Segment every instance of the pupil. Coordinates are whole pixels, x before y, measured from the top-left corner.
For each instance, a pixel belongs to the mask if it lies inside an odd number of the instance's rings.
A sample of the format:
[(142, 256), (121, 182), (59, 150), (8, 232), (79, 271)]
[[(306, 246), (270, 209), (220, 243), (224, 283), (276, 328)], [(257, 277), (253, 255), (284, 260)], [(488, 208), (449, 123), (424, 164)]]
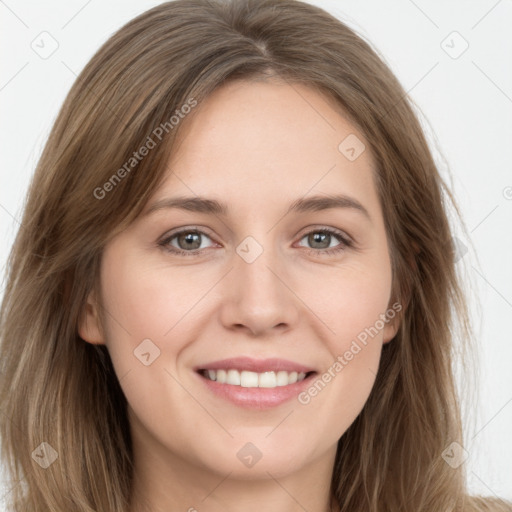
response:
[[(325, 233), (315, 233), (309, 238), (312, 238), (312, 242), (313, 244), (318, 243), (322, 244), (322, 241), (325, 242), (325, 239), (330, 236), (329, 234)], [(321, 248), (325, 248), (323, 245)]]
[[(195, 249), (199, 247), (201, 243), (197, 244), (197, 243), (199, 239), (199, 234), (197, 233), (188, 233), (185, 235), (181, 235), (183, 236), (179, 237), (187, 243), (185, 245), (189, 248)], [(197, 247), (192, 245), (195, 243)]]

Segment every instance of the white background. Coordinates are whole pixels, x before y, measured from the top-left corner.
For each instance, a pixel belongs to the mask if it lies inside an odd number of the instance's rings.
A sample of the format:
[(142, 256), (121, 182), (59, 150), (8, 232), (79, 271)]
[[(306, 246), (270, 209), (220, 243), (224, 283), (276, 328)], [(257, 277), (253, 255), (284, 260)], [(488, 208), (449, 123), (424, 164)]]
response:
[[(512, 314), (512, 33), (512, 0), (453, 1), (399, 0), (384, 2), (376, 0), (318, 0), (311, 3), (326, 9), (347, 23), (374, 46), (395, 73), (421, 112), (421, 117), (443, 176), (452, 175), (454, 191), (471, 238), (455, 233), (468, 251), (459, 262), (468, 272), (468, 284), (474, 287), (482, 309), (473, 298), (472, 307), (479, 348), (476, 358), (480, 369), (480, 403), (476, 411), (473, 402), (464, 405), (473, 414), (474, 428), (466, 424), (467, 435), (464, 446), (469, 455), (466, 464), (471, 492), (512, 498), (512, 337), (510, 333)], [(0, 44), (4, 51), (0, 62), (1, 150), (0, 183), (0, 263), (3, 268), (16, 231), (27, 186), (58, 110), (77, 75), (100, 45), (116, 30), (136, 15), (161, 2), (146, 0), (49, 0), (39, 3), (22, 0), (0, 0)], [(46, 49), (58, 44), (56, 51), (44, 60), (31, 48), (44, 45)], [(467, 43), (467, 50), (458, 55)]]

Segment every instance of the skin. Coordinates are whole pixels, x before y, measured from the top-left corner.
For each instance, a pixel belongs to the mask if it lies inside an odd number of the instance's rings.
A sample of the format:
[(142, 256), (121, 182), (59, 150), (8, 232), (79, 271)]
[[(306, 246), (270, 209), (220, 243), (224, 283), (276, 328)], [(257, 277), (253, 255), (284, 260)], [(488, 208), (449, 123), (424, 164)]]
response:
[[(391, 264), (383, 217), (373, 177), (376, 168), (367, 142), (334, 102), (307, 86), (276, 81), (253, 82), (235, 81), (218, 88), (182, 122), (178, 148), (170, 160), (167, 178), (149, 203), (177, 195), (209, 197), (228, 204), (228, 216), (165, 208), (139, 218), (106, 245), (101, 263), (101, 298), (108, 315), (102, 336), (95, 296), (91, 292), (79, 333), (89, 343), (106, 344), (126, 398), (134, 448), (135, 478), (132, 511), (148, 510), (280, 512), (329, 511), (329, 488), (337, 442), (361, 411), (374, 384), (383, 344), (393, 339), (399, 325), (398, 315), (378, 332), (306, 406), (295, 399), (266, 410), (245, 410), (209, 392), (193, 370), (197, 364), (243, 355), (256, 358), (279, 357), (314, 367), (320, 375), (348, 350), (356, 337), (391, 307)], [(370, 219), (352, 207), (284, 215), (289, 205), (298, 198), (344, 194), (358, 200), (369, 213)], [(202, 230), (200, 256), (173, 255), (157, 243), (182, 227)], [(305, 235), (326, 227), (341, 231), (357, 244), (327, 256), (325, 249), (344, 247), (336, 235), (317, 244)], [(348, 134), (355, 134), (368, 148), (352, 162), (337, 147)], [(235, 250), (248, 235), (254, 238), (264, 250), (254, 262), (248, 264)], [(160, 355), (147, 367), (134, 356), (134, 351), (147, 337), (160, 349)], [(236, 457), (239, 450), (250, 441), (263, 455), (250, 469)], [(167, 245), (192, 252), (177, 236)]]

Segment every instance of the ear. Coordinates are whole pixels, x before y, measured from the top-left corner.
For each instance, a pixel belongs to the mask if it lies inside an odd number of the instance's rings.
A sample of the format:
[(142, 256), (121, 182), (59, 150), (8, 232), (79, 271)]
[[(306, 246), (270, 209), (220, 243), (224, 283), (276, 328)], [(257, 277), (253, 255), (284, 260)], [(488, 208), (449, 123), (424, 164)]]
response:
[(81, 338), (85, 341), (94, 344), (105, 344), (103, 332), (101, 326), (100, 316), (98, 313), (98, 307), (95, 296), (94, 291), (91, 291), (88, 297), (78, 322), (78, 332)]
[[(412, 291), (410, 282), (406, 287), (401, 300), (397, 300), (391, 305), (389, 305), (386, 315), (389, 320), (386, 322), (383, 331), (383, 344), (387, 343), (395, 337), (401, 324), (406, 310), (410, 302)], [(407, 259), (410, 268), (413, 274), (418, 272), (418, 267), (415, 258), (416, 255), (420, 253), (420, 246), (412, 239), (411, 244), (414, 252)]]
[(402, 320), (404, 312), (404, 306), (397, 301), (390, 306), (386, 312), (386, 316), (388, 319), (385, 323), (383, 331), (383, 344), (390, 342), (396, 335)]

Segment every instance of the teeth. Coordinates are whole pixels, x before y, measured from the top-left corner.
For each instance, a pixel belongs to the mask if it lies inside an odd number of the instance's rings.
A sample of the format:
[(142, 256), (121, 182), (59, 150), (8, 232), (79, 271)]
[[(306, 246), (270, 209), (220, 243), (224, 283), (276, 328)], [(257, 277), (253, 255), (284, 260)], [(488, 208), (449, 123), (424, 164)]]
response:
[(240, 385), (241, 383), (241, 377), (239, 372), (235, 370), (231, 369), (227, 371), (227, 373), (226, 384), (235, 385)]
[(259, 380), (258, 373), (249, 371), (242, 371), (241, 373), (241, 377), (240, 379), (242, 388), (243, 387), (258, 387), (259, 385)]
[(262, 387), (269, 388), (273, 388), (277, 387), (277, 381), (275, 372), (271, 371), (259, 374), (259, 387), (262, 388)]
[(296, 381), (297, 372), (293, 372), (293, 377), (294, 375), (295, 380), (292, 382), (293, 378), (292, 377), (292, 373), (291, 371), (289, 375), (287, 371), (278, 371), (276, 375), (276, 386), (281, 386), (286, 385), (290, 383), (297, 382)]
[(248, 388), (253, 388), (257, 387), (264, 388), (272, 388), (289, 385), (304, 380), (306, 374), (303, 372), (271, 371), (260, 373), (249, 371), (239, 371), (234, 369), (207, 370), (202, 372), (203, 376), (211, 380), (224, 384), (235, 385)]

